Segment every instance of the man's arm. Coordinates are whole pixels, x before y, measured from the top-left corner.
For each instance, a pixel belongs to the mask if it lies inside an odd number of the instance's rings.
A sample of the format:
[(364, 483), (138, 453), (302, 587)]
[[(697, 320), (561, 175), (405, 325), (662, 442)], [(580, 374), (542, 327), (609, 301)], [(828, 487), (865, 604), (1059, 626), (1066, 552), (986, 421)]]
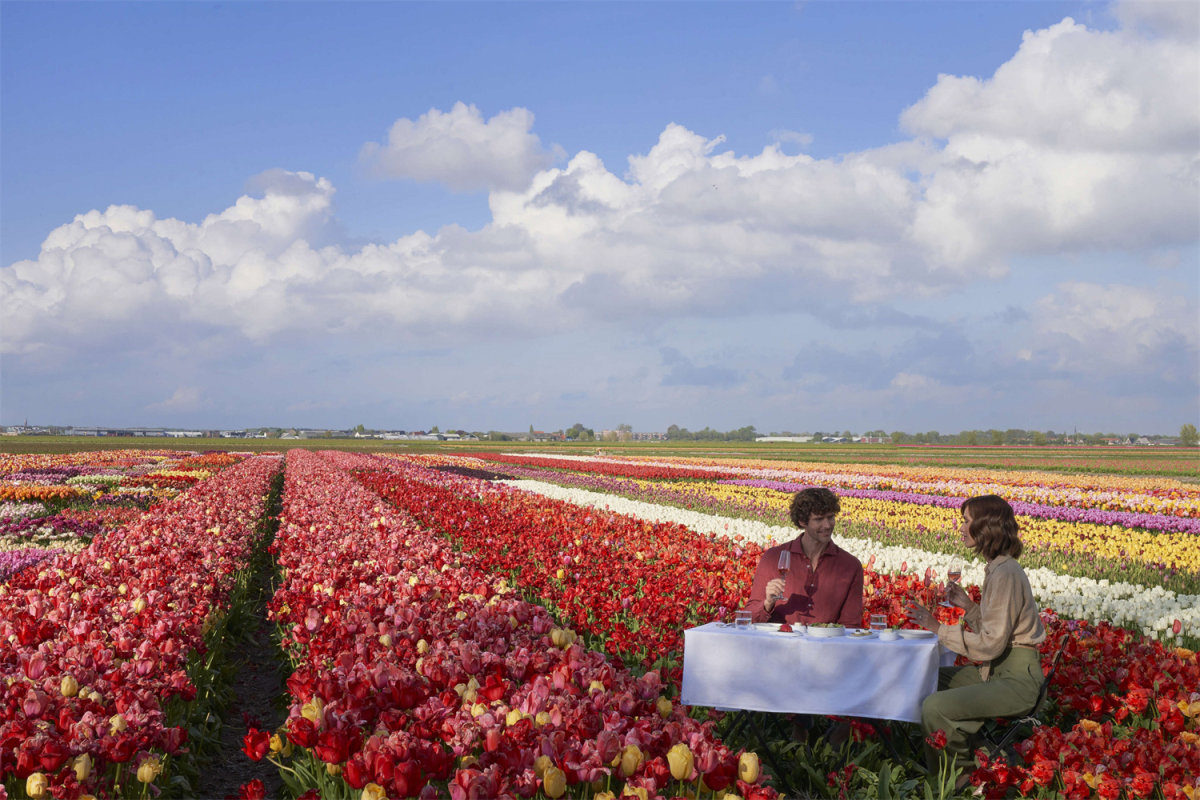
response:
[(863, 620), (863, 593), (864, 577), (860, 563), (851, 578), (838, 620), (839, 623), (847, 627), (857, 628), (862, 626)]
[(770, 566), (770, 560), (766, 551), (760, 559), (757, 567), (748, 602), (743, 609), (750, 611), (754, 622), (765, 622), (770, 620), (770, 612), (766, 605), (766, 592), (768, 583), (777, 576)]

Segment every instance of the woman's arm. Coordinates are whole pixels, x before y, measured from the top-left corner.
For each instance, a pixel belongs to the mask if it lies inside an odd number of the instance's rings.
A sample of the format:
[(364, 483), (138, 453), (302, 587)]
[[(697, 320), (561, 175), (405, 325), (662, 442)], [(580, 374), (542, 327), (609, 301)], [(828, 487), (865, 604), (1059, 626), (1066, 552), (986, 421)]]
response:
[(1011, 642), (1012, 633), (1024, 602), (1019, 575), (1020, 568), (1015, 561), (1001, 565), (990, 573), (986, 580), (980, 603), (966, 619), (971, 625), (970, 629), (963, 625), (942, 625), (938, 631), (939, 640), (949, 649), (976, 661), (989, 661), (1001, 655)]

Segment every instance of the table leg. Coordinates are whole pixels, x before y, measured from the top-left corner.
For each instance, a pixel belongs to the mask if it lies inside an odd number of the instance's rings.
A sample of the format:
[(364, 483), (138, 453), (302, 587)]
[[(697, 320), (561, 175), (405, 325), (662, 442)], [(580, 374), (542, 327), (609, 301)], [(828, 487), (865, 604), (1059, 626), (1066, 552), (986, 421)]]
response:
[[(913, 747), (909, 738), (902, 730), (898, 732), (893, 726), (908, 724), (901, 722), (895, 722), (890, 720), (872, 719), (871, 723), (879, 733), (881, 741), (888, 752), (897, 763), (908, 765), (923, 774), (927, 774), (928, 771), (921, 758), (913, 751)], [(904, 742), (907, 755), (903, 755), (898, 751), (895, 740), (898, 736)]]
[(768, 742), (757, 717), (747, 713), (747, 725), (758, 743), (761, 754), (773, 771), (774, 775), (774, 781), (783, 796), (792, 796), (794, 792), (787, 778), (787, 774), (781, 767), (774, 750)]

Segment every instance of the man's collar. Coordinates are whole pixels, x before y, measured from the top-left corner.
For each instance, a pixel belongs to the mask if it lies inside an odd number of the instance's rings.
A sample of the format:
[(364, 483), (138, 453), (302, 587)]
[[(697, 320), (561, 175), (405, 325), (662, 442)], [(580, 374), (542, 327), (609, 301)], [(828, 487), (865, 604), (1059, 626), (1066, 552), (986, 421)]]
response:
[[(788, 549), (794, 553), (804, 553), (802, 541), (804, 533), (803, 532), (795, 538), (790, 542)], [(841, 548), (837, 545), (835, 541), (831, 540), (822, 553), (822, 556), (837, 552), (842, 552)]]

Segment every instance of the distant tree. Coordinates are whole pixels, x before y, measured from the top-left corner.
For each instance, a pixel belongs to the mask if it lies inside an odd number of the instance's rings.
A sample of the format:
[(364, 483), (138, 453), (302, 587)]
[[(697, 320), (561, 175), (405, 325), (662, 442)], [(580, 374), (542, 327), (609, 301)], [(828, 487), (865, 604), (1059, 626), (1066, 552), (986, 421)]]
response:
[(978, 432), (974, 430), (966, 431), (964, 442), (970, 446), (978, 446)]
[(431, 427), (429, 433), (434, 434), (440, 433), (439, 428), (437, 425)]
[(902, 431), (893, 431), (890, 438), (894, 444), (899, 444), (908, 442), (910, 438), (908, 434)]
[(531, 438), (533, 437), (535, 433), (535, 429), (533, 424), (531, 424), (530, 423), (528, 432)]
[(676, 440), (680, 438), (680, 432), (681, 430), (678, 425), (672, 424), (667, 428), (666, 435), (668, 440)]
[(841, 435), (843, 437), (847, 439), (851, 439), (855, 436), (850, 430), (844, 430)]
[(367, 431), (362, 423), (355, 426), (354, 431), (359, 434), (363, 434)]
[(1182, 446), (1189, 447), (1195, 447), (1200, 441), (1200, 437), (1198, 437), (1197, 427), (1189, 423), (1182, 426), (1180, 432), (1180, 442)]
[(565, 438), (572, 439), (579, 441), (592, 441), (595, 439), (594, 430), (584, 427), (582, 423), (577, 422), (565, 431)]
[(1136, 442), (1139, 437), (1138, 433), (1129, 433), (1128, 436), (1128, 442), (1131, 444), (1137, 443)]
[(1045, 434), (1036, 430), (1033, 434), (1032, 441), (1035, 446), (1043, 446), (1047, 443), (1047, 438)]
[(732, 431), (727, 434), (728, 440), (735, 441), (753, 441), (757, 436), (754, 425), (750, 425)]
[(992, 445), (1002, 445), (1004, 442), (1004, 435), (1001, 431), (994, 429), (990, 429), (988, 432), (990, 436)]

